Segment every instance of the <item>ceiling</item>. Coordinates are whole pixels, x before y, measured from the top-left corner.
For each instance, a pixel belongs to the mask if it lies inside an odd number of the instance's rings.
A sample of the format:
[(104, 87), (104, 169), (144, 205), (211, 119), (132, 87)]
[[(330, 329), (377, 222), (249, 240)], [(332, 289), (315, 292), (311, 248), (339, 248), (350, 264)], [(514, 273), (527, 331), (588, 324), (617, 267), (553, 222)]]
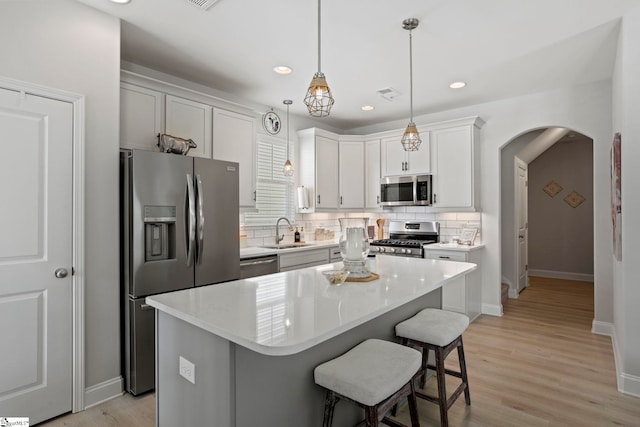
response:
[[(620, 19), (625, 10), (639, 6), (636, 0), (322, 0), (322, 69), (334, 95), (335, 104), (329, 117), (318, 119), (337, 129), (349, 130), (377, 123), (409, 117), (409, 33), (400, 26), (404, 19), (415, 16), (421, 23), (413, 32), (414, 116), (520, 95), (611, 78), (614, 63)], [(282, 109), (283, 99), (292, 99), (291, 115), (307, 115), (302, 101), (311, 78), (317, 70), (317, 0), (219, 0), (208, 10), (201, 9), (188, 0), (132, 0), (129, 4), (119, 5), (106, 0), (76, 0), (122, 19), (122, 59), (229, 93), (258, 105)], [(383, 99), (376, 91), (390, 86), (400, 94), (391, 101)], [(288, 65), (294, 72), (284, 77), (271, 71), (275, 65)], [(464, 80), (468, 86), (458, 90), (449, 89), (449, 83)], [(375, 110), (367, 112), (361, 110), (362, 105), (373, 105)]]

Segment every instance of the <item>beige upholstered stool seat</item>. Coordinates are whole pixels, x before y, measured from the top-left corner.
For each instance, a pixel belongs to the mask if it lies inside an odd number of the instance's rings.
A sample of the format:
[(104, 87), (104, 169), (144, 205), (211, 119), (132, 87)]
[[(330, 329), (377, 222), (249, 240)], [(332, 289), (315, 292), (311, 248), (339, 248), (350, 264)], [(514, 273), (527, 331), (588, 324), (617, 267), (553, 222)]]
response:
[[(416, 376), (421, 370), (422, 356), (419, 351), (396, 343), (375, 339), (369, 339), (357, 345), (343, 355), (317, 366), (314, 371), (315, 383), (327, 389), (324, 426), (331, 426), (335, 404), (339, 399), (345, 399), (365, 408), (365, 415), (367, 419), (367, 425), (377, 425), (388, 411), (402, 398), (409, 398), (412, 425), (419, 426), (413, 383)], [(401, 425), (394, 421), (391, 425)]]
[[(418, 347), (422, 348), (421, 387), (425, 385), (427, 369), (431, 369), (436, 372), (438, 391), (438, 397), (428, 395), (418, 390), (414, 391), (416, 396), (439, 405), (441, 423), (442, 427), (448, 427), (448, 410), (460, 395), (464, 393), (466, 404), (471, 405), (468, 379), (462, 339), (462, 334), (470, 324), (467, 316), (463, 314), (436, 309), (424, 309), (414, 316), (396, 325), (396, 335), (402, 338), (403, 344), (412, 347)], [(445, 359), (453, 349), (457, 349), (460, 371), (456, 371), (445, 368)], [(461, 382), (449, 397), (446, 390), (445, 375), (450, 375), (461, 379)], [(428, 360), (430, 351), (434, 351), (435, 365), (429, 365)]]
[(315, 367), (314, 376), (317, 384), (370, 407), (375, 405), (396, 392), (414, 376), (421, 366), (421, 353), (417, 350), (394, 343), (375, 339), (368, 339), (341, 356)]
[(446, 346), (463, 333), (469, 325), (469, 318), (463, 314), (437, 309), (424, 309), (411, 318), (396, 325), (395, 330), (397, 336), (435, 345), (440, 346)]

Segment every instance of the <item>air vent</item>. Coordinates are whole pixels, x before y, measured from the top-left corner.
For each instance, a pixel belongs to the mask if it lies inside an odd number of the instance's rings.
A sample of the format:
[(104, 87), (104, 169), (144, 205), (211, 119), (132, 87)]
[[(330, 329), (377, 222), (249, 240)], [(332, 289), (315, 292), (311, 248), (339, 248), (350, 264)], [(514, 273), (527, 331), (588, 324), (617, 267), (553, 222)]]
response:
[(391, 87), (387, 87), (379, 90), (377, 92), (380, 96), (388, 101), (393, 101), (396, 96), (400, 95), (398, 91)]
[(206, 10), (207, 10), (213, 6), (218, 0), (186, 0), (190, 3), (196, 6), (201, 9)]

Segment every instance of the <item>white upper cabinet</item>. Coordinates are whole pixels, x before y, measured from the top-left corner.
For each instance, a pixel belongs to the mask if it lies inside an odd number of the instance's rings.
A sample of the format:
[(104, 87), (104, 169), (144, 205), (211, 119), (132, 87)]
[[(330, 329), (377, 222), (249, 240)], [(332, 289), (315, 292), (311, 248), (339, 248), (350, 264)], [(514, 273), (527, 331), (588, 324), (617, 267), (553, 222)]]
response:
[(120, 88), (120, 146), (124, 148), (148, 150), (158, 151), (158, 134), (163, 132), (164, 100), (164, 93), (122, 82)]
[(212, 158), (212, 113), (213, 107), (202, 103), (170, 95), (166, 95), (165, 120), (165, 133), (177, 137), (185, 139), (191, 139), (197, 144), (197, 148), (191, 149), (187, 154), (193, 156)]
[(417, 151), (405, 151), (400, 142), (402, 135), (383, 138), (381, 140), (381, 168), (382, 176), (417, 175), (430, 173), (430, 154), (429, 133), (424, 131), (420, 130), (420, 134), (422, 141), (421, 145)]
[(381, 144), (379, 139), (365, 141), (365, 208), (370, 209), (375, 209), (380, 208), (380, 180), (381, 176), (380, 161), (380, 148)]
[(230, 161), (239, 163), (239, 169), (240, 206), (250, 207), (255, 206), (255, 153), (256, 123), (255, 118), (218, 108), (214, 108), (213, 113), (213, 158), (221, 160)]
[(340, 209), (360, 209), (364, 208), (365, 201), (364, 192), (364, 179), (365, 175), (364, 168), (364, 145), (361, 138), (340, 137), (339, 144), (339, 187), (340, 191), (339, 202)]
[(479, 210), (479, 148), (478, 139), (480, 122), (470, 124), (431, 130), (432, 164), (434, 201), (432, 207), (437, 208), (453, 208), (457, 210), (472, 211)]
[(338, 166), (339, 154), (338, 141), (320, 136), (316, 136), (316, 169), (315, 173), (316, 177), (316, 207), (324, 209), (336, 209), (340, 206), (338, 202), (339, 196)]
[(310, 205), (308, 209), (301, 210), (300, 213), (306, 213), (325, 210), (334, 210), (339, 208), (339, 144), (337, 135), (314, 128), (298, 131), (299, 153), (299, 184), (305, 187), (308, 193)]

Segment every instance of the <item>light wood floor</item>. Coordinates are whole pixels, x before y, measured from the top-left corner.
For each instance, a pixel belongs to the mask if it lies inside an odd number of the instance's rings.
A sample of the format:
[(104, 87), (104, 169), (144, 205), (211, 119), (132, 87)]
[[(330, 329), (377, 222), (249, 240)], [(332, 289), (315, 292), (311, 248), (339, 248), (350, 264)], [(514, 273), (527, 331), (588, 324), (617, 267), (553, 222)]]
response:
[[(610, 338), (590, 333), (593, 316), (593, 287), (591, 283), (531, 277), (531, 285), (521, 293), (518, 299), (507, 300), (504, 317), (482, 316), (472, 323), (463, 336), (469, 377), (472, 405), (467, 407), (462, 396), (449, 411), (450, 426), (522, 427), (550, 426), (593, 427), (614, 426), (640, 426), (640, 399), (621, 394), (616, 390), (614, 362)], [(154, 395), (149, 394), (139, 398), (126, 395), (80, 413), (64, 416), (40, 425), (48, 427), (71, 426), (98, 426), (145, 427), (154, 425)], [(422, 427), (439, 426), (438, 410), (435, 405), (418, 399)], [(447, 361), (447, 365), (457, 369), (456, 357), (452, 352)], [(406, 407), (399, 412), (399, 419), (408, 424), (408, 416)], [(427, 388), (434, 392), (434, 381), (428, 381)], [(456, 387), (454, 378), (449, 387), (449, 391)]]

